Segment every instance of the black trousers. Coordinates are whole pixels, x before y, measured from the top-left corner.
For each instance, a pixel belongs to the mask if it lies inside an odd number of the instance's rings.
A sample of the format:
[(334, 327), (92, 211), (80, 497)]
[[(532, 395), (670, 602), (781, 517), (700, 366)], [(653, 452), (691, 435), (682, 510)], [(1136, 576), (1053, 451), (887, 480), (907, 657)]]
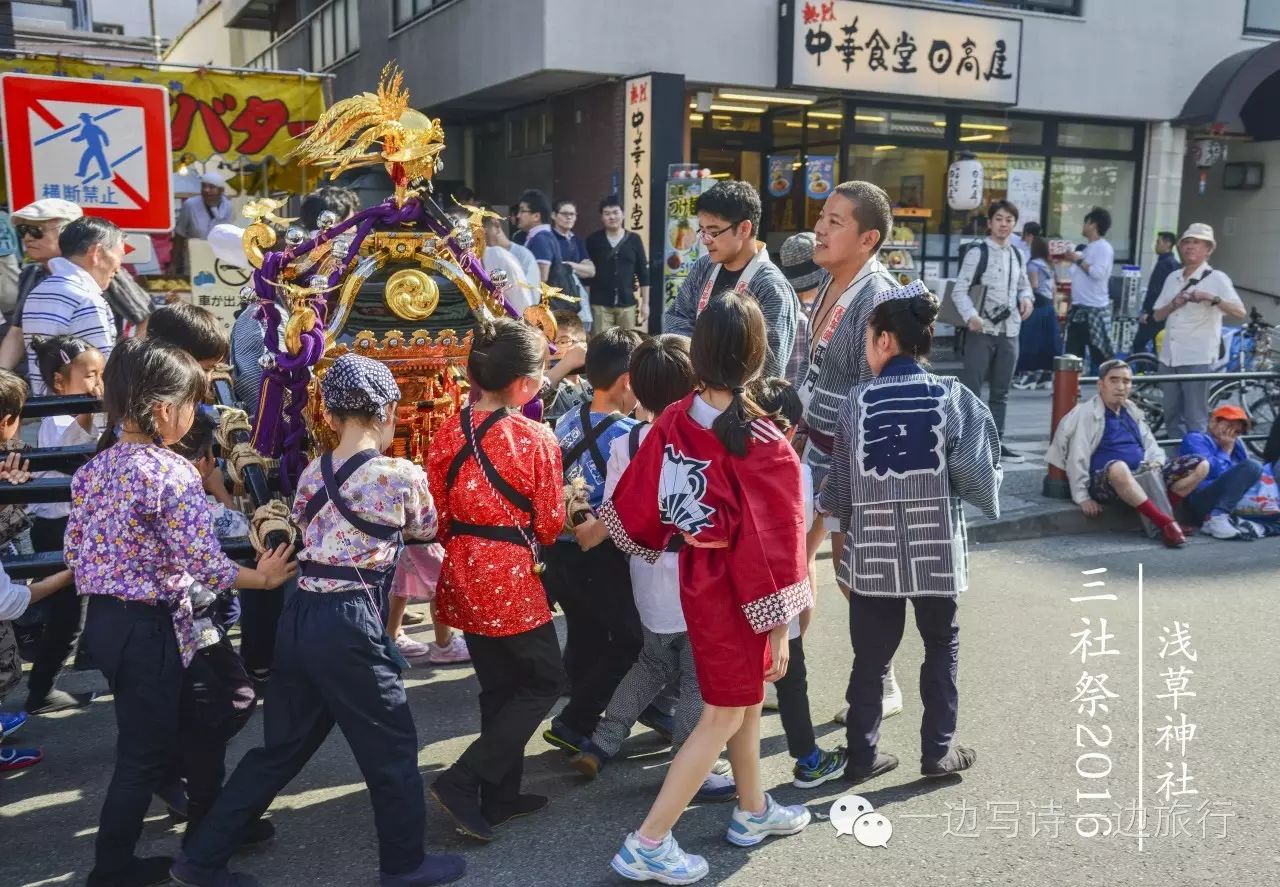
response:
[(817, 746), (807, 692), (807, 673), (802, 638), (789, 639), (789, 665), (785, 676), (775, 682), (779, 712), (790, 756), (797, 759), (803, 758), (812, 753)]
[(296, 591), (296, 583), (291, 579), (284, 588), (268, 590), (247, 589), (240, 592), (241, 607), (240, 628), (241, 635), (240, 652), (246, 669), (250, 671), (262, 671), (270, 668), (274, 654), (275, 638), (280, 617), (286, 597)]
[(264, 708), (264, 747), (249, 751), (237, 767), (200, 828), (186, 843), (186, 855), (198, 865), (221, 868), (239, 846), (244, 829), (261, 816), (276, 796), (310, 760), (336, 723), (352, 749), (369, 791), (379, 843), (380, 870), (386, 874), (402, 874), (418, 867), (422, 862), (425, 807), (423, 784), (417, 765), (417, 735), (398, 667), (387, 645), (381, 617), (365, 592), (312, 593), (300, 590), (286, 601), (279, 623), (274, 660)]
[(584, 553), (574, 542), (556, 542), (547, 557), (550, 592), (564, 613), (567, 629), (567, 664), (570, 700), (556, 718), (566, 727), (584, 736), (590, 736), (618, 684), (636, 661), (643, 643), (642, 631), (632, 592), (627, 559), (612, 542), (606, 542)]
[[(48, 619), (33, 656), (28, 686), (27, 708), (38, 707), (52, 688), (80, 633), (82, 612), (81, 601), (74, 586), (67, 586), (46, 599)], [(37, 552), (62, 550), (67, 519), (33, 518), (31, 530), (32, 545)]]
[(537, 628), (511, 636), (495, 637), (464, 633), (480, 689), (479, 700), (481, 719), (480, 734), (442, 778), (470, 791), (479, 790), (482, 808), (491, 810), (512, 802), (518, 797), (522, 780), (525, 746), (558, 699), (563, 677), (559, 644), (553, 623), (549, 622)]
[(1234, 465), (1213, 481), (1203, 483), (1183, 499), (1183, 507), (1193, 523), (1202, 523), (1215, 512), (1230, 513), (1249, 489), (1255, 485), (1262, 475), (1262, 465), (1253, 461), (1246, 461)]
[(193, 834), (216, 800), (225, 779), (225, 752), (227, 744), (250, 721), (255, 705), (255, 692), (242, 660), (226, 638), (199, 651), (185, 672), (180, 699), (180, 737), (181, 773), (187, 777), (188, 815), (187, 835)]
[[(882, 684), (903, 635), (907, 598), (865, 596), (855, 593), (850, 595), (850, 632), (854, 654), (854, 661), (846, 697), (850, 707), (847, 719), (847, 738), (850, 763), (857, 767), (869, 766), (876, 756), (882, 713)], [(911, 601), (918, 630), (924, 643), (925, 653), (920, 672), (919, 690), (924, 710), (921, 727), (921, 753), (923, 759), (936, 760), (948, 753), (956, 727), (958, 712), (957, 684), (959, 635), (957, 599), (943, 597), (912, 597)]]
[(95, 847), (95, 874), (106, 880), (129, 869), (148, 807), (178, 749), (181, 693), (184, 671), (168, 609), (99, 595), (91, 596), (87, 606), (85, 643), (111, 687), (118, 730), (115, 766), (101, 812)]

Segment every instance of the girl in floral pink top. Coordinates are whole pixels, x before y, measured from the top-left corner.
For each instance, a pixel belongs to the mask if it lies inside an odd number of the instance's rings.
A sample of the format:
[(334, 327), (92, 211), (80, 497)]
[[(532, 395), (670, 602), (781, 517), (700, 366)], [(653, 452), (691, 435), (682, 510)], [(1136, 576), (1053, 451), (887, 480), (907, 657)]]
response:
[(129, 339), (113, 350), (104, 374), (104, 399), (110, 428), (97, 455), (74, 474), (64, 551), (80, 593), (89, 598), (83, 642), (107, 679), (113, 693), (119, 734), (115, 769), (102, 810), (89, 884), (161, 883), (172, 861), (167, 857), (137, 858), (133, 853), (149, 803), (178, 747), (179, 706), (184, 670), (196, 652), (190, 599), (175, 590), (184, 572), (216, 590), (233, 587), (278, 588), (294, 571), (287, 546), (261, 556), (257, 569), (240, 567), (224, 555), (217, 543), (200, 478), (191, 463), (165, 448), (182, 438), (193, 422), (196, 404), (207, 387), (202, 369), (189, 355), (150, 341)]

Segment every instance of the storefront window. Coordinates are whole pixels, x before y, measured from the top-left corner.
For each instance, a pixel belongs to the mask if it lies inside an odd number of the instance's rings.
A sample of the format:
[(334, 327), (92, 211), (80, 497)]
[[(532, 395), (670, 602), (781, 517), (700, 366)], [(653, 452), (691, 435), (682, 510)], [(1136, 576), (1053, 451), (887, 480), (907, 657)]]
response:
[(797, 108), (777, 112), (773, 115), (771, 127), (773, 138), (773, 146), (778, 147), (798, 146), (802, 143), (804, 123), (803, 109)]
[(945, 114), (924, 111), (862, 107), (858, 107), (854, 115), (855, 130), (859, 135), (900, 136), (945, 140), (947, 131)]
[(719, 180), (731, 179), (752, 182), (761, 181), (761, 155), (757, 152), (705, 147), (697, 151), (695, 162), (700, 167), (710, 169), (713, 177)]
[[(995, 200), (1008, 200), (1019, 208), (1017, 231), (1028, 221), (1039, 221), (1042, 214), (1046, 163), (1043, 157), (994, 154), (976, 154), (977, 159), (983, 164), (984, 193), (982, 206), (970, 212), (952, 211), (950, 229), (953, 236), (950, 243), (950, 256), (958, 256), (960, 246), (972, 239), (984, 237), (987, 232), (986, 207)], [(956, 270), (953, 262), (952, 273)]]
[(1131, 230), (1135, 181), (1135, 165), (1134, 161), (1073, 158), (1054, 158), (1046, 230), (1049, 235), (1073, 239), (1079, 238), (1084, 215), (1096, 206), (1108, 209), (1112, 218), (1112, 226), (1107, 235), (1118, 257), (1132, 254)]
[(888, 146), (856, 145), (849, 148), (848, 178), (873, 182), (885, 189), (894, 208), (922, 208), (932, 210), (932, 215), (926, 225), (925, 256), (939, 258), (945, 255), (945, 233), (941, 229), (945, 200), (945, 185), (949, 153), (943, 149), (923, 149)]
[(1134, 131), (1133, 127), (1083, 123), (1064, 123), (1058, 125), (1058, 145), (1064, 147), (1127, 151), (1133, 151)]
[(712, 109), (709, 113), (711, 120), (711, 128), (718, 131), (759, 133), (762, 127), (761, 115), (751, 113), (723, 112)]
[(1027, 144), (1040, 145), (1044, 140), (1043, 122), (1029, 120), (971, 116), (965, 115), (961, 120), (959, 127), (959, 141), (966, 144), (973, 143), (976, 151), (986, 144)]

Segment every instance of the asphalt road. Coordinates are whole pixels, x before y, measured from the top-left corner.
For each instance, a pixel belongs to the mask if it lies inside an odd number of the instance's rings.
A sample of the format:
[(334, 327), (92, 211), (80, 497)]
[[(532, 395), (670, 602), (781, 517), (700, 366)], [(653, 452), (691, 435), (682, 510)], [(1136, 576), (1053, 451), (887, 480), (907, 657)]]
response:
[[(910, 625), (897, 663), (906, 698), (904, 713), (886, 723), (881, 748), (901, 755), (903, 767), (859, 788), (895, 829), (886, 848), (865, 848), (824, 821), (827, 810), (847, 789), (834, 782), (809, 793), (790, 787), (790, 764), (776, 713), (765, 716), (765, 780), (783, 801), (810, 804), (816, 820), (803, 834), (742, 851), (725, 843), (726, 805), (691, 808), (676, 830), (683, 847), (709, 857), (708, 884), (822, 887), (862, 882), (898, 885), (1230, 885), (1236, 887), (1273, 884), (1280, 862), (1274, 737), (1280, 733), (1273, 681), (1280, 637), (1280, 539), (1241, 544), (1198, 539), (1181, 551), (1167, 552), (1137, 535), (1098, 535), (980, 547), (972, 556), (972, 587), (962, 600), (960, 740), (979, 750), (979, 764), (961, 779), (927, 783), (917, 779), (919, 697), (914, 685), (921, 649)], [(653, 735), (642, 728), (630, 741), (633, 758), (613, 765), (587, 785), (538, 737), (530, 743), (526, 787), (552, 797), (548, 811), (504, 827), (492, 844), (479, 848), (454, 835), (442, 814), (429, 804), (428, 841), (432, 849), (464, 852), (473, 885), (621, 884), (606, 865), (627, 830), (637, 825), (663, 778), (668, 757)], [(97, 814), (113, 761), (114, 725), (109, 700), (82, 712), (33, 720), (16, 739), (46, 748), (44, 764), (0, 779), (0, 885), (82, 883), (90, 864)], [(373, 823), (358, 770), (337, 733), (271, 809), (280, 834), (274, 846), (235, 862), (270, 885), (359, 885), (376, 883)], [(422, 746), (419, 763), (426, 781), (460, 753), (478, 726), (475, 682), (468, 667), (415, 669), (408, 682)], [(812, 706), (824, 746), (843, 742), (842, 729), (828, 722), (842, 698), (850, 657), (842, 602), (824, 560), (819, 610), (807, 641)], [(1084, 672), (1106, 675), (1108, 712), (1078, 714), (1077, 685)], [(142, 852), (173, 852), (178, 838), (156, 806), (143, 834)], [(1158, 727), (1184, 713), (1197, 730), (1185, 750), (1160, 747)], [(1160, 642), (1176, 621), (1189, 625), (1193, 662)], [(1163, 797), (1160, 777), (1185, 762), (1190, 780), (1167, 788), (1199, 792)], [(1190, 692), (1173, 710), (1165, 671), (1181, 667)], [(228, 757), (233, 762), (260, 737), (260, 716), (239, 737)], [(1074, 634), (1087, 629), (1096, 655), (1083, 664)], [(1139, 664), (1143, 670), (1142, 789), (1139, 785)], [(1143, 571), (1142, 632), (1139, 636), (1138, 576)], [(1070, 598), (1114, 593), (1117, 599), (1072, 602)], [(1139, 839), (1138, 798), (1146, 814), (1145, 836)], [(93, 675), (72, 675), (70, 685), (92, 683)], [(1106, 650), (1096, 640), (1105, 616)], [(1094, 826), (1110, 836), (1079, 837)], [(1077, 800), (1077, 792), (1111, 797)]]

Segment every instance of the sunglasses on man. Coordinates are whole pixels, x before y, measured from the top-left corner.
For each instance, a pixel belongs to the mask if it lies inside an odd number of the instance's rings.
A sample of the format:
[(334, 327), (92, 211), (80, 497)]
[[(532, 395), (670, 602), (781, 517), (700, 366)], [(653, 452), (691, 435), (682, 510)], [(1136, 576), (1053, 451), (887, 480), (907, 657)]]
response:
[(22, 224), (14, 225), (14, 229), (20, 239), (29, 237), (33, 239), (42, 239), (45, 235), (45, 231), (42, 225)]

